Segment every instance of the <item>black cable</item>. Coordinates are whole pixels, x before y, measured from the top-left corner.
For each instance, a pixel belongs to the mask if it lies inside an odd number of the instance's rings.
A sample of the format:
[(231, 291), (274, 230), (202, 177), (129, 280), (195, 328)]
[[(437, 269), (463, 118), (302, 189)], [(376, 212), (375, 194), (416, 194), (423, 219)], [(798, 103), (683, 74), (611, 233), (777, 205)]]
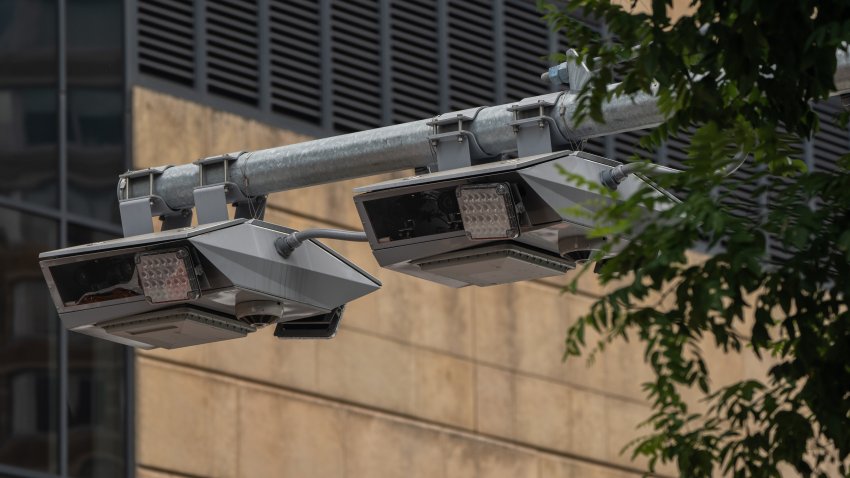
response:
[(329, 229), (309, 229), (277, 238), (274, 243), (276, 251), (284, 258), (288, 258), (296, 248), (300, 246), (306, 240), (322, 238), (358, 242), (365, 242), (369, 240), (364, 232)]

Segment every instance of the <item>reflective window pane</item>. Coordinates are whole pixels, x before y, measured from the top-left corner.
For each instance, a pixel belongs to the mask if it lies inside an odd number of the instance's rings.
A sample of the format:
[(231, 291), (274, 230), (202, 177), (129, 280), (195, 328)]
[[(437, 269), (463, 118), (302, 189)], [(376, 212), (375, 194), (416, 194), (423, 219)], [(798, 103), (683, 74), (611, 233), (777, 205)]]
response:
[(115, 193), (118, 174), (126, 171), (124, 150), (123, 27), (123, 2), (111, 0), (67, 0), (67, 66), (69, 90), (68, 95), (68, 208), (73, 213), (107, 221), (118, 222), (118, 206)]
[(122, 60), (123, 38), (123, 2), (114, 0), (67, 0), (67, 69), (69, 86), (90, 85), (121, 86), (123, 77), (123, 64)]
[[(107, 478), (123, 476), (126, 464), (126, 429), (125, 418), (127, 413), (126, 380), (126, 347), (103, 340), (72, 332), (69, 336), (69, 378), (68, 399), (69, 421), (69, 476), (83, 478)], [(71, 246), (116, 238), (107, 234), (71, 225), (68, 232)]]
[(116, 222), (118, 218), (118, 209), (116, 193), (117, 176), (125, 170), (124, 152), (123, 89), (81, 88), (69, 90), (68, 99), (68, 204), (71, 212), (93, 218)]
[(0, 67), (0, 86), (43, 84), (55, 85), (58, 72), (56, 52), (57, 48), (57, 9), (55, 0), (0, 0)]
[(51, 472), (57, 472), (58, 374), (58, 319), (38, 264), (38, 252), (56, 248), (58, 232), (57, 222), (0, 207), (0, 264), (0, 322), (0, 429), (0, 464)]
[(57, 88), (58, 65), (56, 51), (57, 10), (55, 0), (0, 0), (0, 166), (5, 172), (0, 178), (0, 195), (15, 197), (24, 201), (46, 206), (58, 207)]
[(0, 194), (13, 197), (23, 201), (42, 205), (56, 207), (58, 199), (58, 163), (56, 89), (47, 88), (26, 88), (4, 89), (0, 88), (0, 166), (5, 172), (0, 177)]

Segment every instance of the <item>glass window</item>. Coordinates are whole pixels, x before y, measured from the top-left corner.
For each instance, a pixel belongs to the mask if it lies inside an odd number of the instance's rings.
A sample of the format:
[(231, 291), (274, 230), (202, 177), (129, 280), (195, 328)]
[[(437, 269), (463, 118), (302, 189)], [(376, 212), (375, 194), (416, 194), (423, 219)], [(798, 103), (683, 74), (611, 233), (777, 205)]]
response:
[(57, 74), (57, 8), (55, 0), (0, 0), (0, 75), (0, 85), (4, 86), (13, 83), (30, 85), (34, 83), (55, 85)]
[(118, 208), (116, 192), (118, 175), (125, 170), (124, 151), (124, 91), (116, 87), (111, 89), (81, 87), (70, 89), (68, 96), (68, 203), (71, 212), (93, 218), (114, 222), (118, 222)]
[[(126, 427), (125, 418), (127, 414), (126, 380), (126, 347), (110, 342), (71, 332), (69, 336), (69, 378), (68, 399), (69, 421), (69, 472), (71, 477), (88, 478), (107, 478), (123, 476), (126, 465)], [(108, 234), (69, 224), (69, 246), (116, 238)]]
[(38, 264), (38, 253), (57, 247), (58, 228), (55, 221), (0, 207), (0, 265), (0, 331), (0, 438), (0, 463), (47, 472), (57, 472), (58, 376), (58, 321)]
[(123, 81), (124, 74), (123, 55), (123, 2), (112, 0), (67, 0), (67, 49), (68, 97), (67, 148), (68, 168), (68, 209), (73, 213), (111, 222), (118, 222), (118, 206), (116, 198), (117, 176), (126, 170), (124, 143), (125, 111)]
[[(0, 165), (4, 170), (4, 174), (0, 175), (0, 194), (13, 197), (23, 201), (42, 205), (56, 207), (58, 198), (58, 160), (56, 90), (49, 88), (26, 88), (4, 89), (0, 88)], [(5, 68), (0, 63), (0, 72)]]
[[(66, 57), (60, 60), (67, 66), (67, 144), (59, 145), (58, 116), (58, 13), (56, 0), (0, 0), (0, 165), (6, 173), (0, 176), (0, 195), (59, 210), (59, 156), (67, 157), (67, 206), (70, 213), (117, 223), (116, 175), (125, 170), (125, 102), (123, 52), (123, 2), (112, 0), (66, 0)], [(124, 477), (127, 467), (127, 349), (122, 346), (69, 332), (67, 356), (58, 356), (59, 321), (38, 265), (37, 253), (58, 247), (58, 222), (0, 207), (0, 321), (0, 464), (50, 473), (59, 473), (59, 446), (67, 451), (69, 477)], [(72, 245), (110, 239), (108, 234), (69, 224), (65, 242)], [(60, 410), (68, 413), (67, 441), (59, 442), (58, 420)], [(59, 391), (59, 369), (68, 371), (67, 390)], [(66, 403), (59, 403), (60, 395), (68, 398)]]
[(123, 77), (123, 2), (114, 0), (67, 0), (67, 70), (69, 86), (92, 84), (111, 86), (121, 86)]
[(58, 72), (56, 50), (57, 11), (55, 0), (0, 0), (0, 166), (5, 171), (0, 180), (0, 194), (17, 198), (24, 201), (52, 207), (58, 206), (57, 92), (56, 88)]

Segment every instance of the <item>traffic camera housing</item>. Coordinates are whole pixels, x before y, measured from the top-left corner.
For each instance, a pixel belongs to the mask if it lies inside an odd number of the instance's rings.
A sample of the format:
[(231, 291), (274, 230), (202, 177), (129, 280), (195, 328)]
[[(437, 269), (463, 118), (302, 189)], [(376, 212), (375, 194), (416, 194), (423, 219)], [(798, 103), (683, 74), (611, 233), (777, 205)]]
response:
[(267, 325), (276, 324), (275, 335), (282, 338), (330, 338), (335, 334), (345, 304), (378, 289), (381, 283), (334, 251), (316, 241), (307, 241), (290, 258), (283, 258), (275, 251), (274, 240), (294, 230), (257, 220), (237, 219), (192, 227), (152, 233), (47, 252), (40, 254), (40, 265), (62, 322), (70, 330), (140, 348), (175, 348), (243, 337)]
[[(588, 153), (567, 151), (505, 160), (388, 181), (356, 189), (355, 203), (375, 257), (381, 266), (452, 287), (487, 286), (561, 275), (585, 261), (604, 244), (606, 238), (590, 239), (587, 233), (595, 226), (588, 214), (611, 202), (611, 198), (566, 177), (565, 171), (598, 185), (601, 173), (621, 163)], [(625, 179), (617, 190), (621, 196), (628, 197), (640, 188), (653, 186), (633, 175)]]

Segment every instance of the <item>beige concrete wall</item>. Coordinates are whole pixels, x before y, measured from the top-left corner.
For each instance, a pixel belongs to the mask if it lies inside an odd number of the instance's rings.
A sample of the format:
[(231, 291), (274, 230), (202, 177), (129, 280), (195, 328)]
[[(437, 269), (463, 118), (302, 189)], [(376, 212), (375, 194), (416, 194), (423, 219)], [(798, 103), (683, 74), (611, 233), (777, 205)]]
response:
[[(587, 367), (584, 361), (561, 362), (565, 330), (601, 291), (589, 277), (578, 295), (563, 294), (558, 282), (531, 282), (487, 288), (451, 289), (378, 268), (366, 244), (327, 242), (383, 281), (384, 289), (349, 305), (337, 337), (329, 341), (277, 341), (269, 328), (244, 339), (170, 351), (138, 353), (137, 430), (139, 472), (143, 477), (194, 476), (250, 477), (311, 476), (445, 476), (468, 477), (519, 476), (616, 477), (639, 476), (644, 463), (633, 463), (619, 450), (640, 433), (635, 427), (650, 413), (639, 386), (649, 375), (637, 345), (616, 345)], [(307, 138), (138, 87), (134, 92), (134, 155), (137, 167), (183, 163), (220, 152), (256, 149), (300, 141)], [(356, 228), (360, 225), (351, 198), (352, 187), (376, 181), (370, 178), (272, 195), (266, 220), (297, 228), (333, 225)], [(739, 357), (722, 357), (710, 351), (724, 381), (760, 370), (759, 364)]]
[[(691, 4), (691, 2), (682, 0), (674, 0), (671, 6), (667, 6), (667, 10), (668, 14), (673, 21), (677, 20), (681, 17), (687, 15), (691, 15), (696, 12), (697, 7)], [(652, 4), (651, 0), (613, 0), (612, 3), (620, 5), (626, 10), (633, 13), (652, 13)]]

